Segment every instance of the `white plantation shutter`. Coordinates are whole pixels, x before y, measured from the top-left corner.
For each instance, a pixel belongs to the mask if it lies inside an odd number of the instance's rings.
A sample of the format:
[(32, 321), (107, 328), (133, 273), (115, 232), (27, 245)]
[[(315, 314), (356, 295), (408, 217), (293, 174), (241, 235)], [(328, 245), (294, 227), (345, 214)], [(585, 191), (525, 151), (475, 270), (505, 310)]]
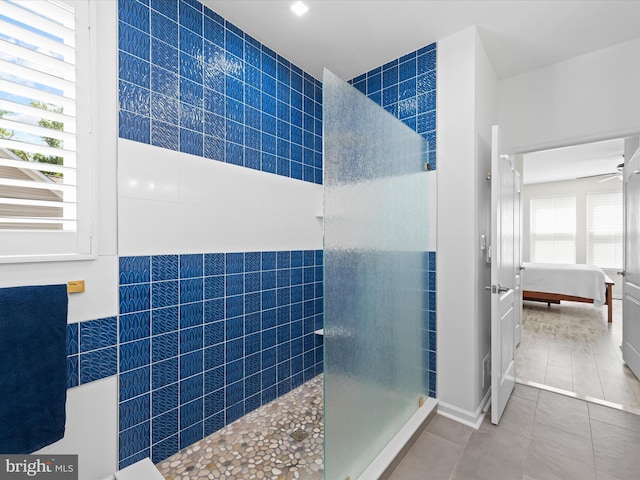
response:
[(61, 1), (12, 1), (2, 0), (0, 4), (0, 121), (0, 230), (61, 230), (67, 232), (77, 232), (76, 115), (76, 23), (74, 7)]
[(602, 268), (622, 268), (623, 216), (623, 203), (622, 192), (602, 192), (600, 193), (588, 193), (587, 198), (587, 263), (596, 265)]
[(557, 196), (555, 197), (542, 197), (532, 198), (530, 202), (530, 253), (531, 261), (537, 263), (576, 263), (576, 196)]

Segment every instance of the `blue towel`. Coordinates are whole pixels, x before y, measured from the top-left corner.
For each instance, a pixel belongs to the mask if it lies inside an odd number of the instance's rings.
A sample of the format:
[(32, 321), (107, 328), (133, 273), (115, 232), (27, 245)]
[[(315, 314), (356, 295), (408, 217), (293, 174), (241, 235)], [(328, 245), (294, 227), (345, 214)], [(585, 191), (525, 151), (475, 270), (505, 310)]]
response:
[(68, 304), (66, 284), (45, 286), (6, 288), (0, 290), (0, 454), (29, 454), (64, 437), (66, 392), (66, 337)]

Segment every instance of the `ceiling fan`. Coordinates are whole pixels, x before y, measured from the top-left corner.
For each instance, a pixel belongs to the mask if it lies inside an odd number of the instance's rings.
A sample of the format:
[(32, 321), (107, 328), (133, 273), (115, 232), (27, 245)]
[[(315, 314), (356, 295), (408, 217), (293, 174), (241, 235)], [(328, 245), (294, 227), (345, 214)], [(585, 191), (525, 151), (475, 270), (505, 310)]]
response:
[(623, 173), (624, 163), (621, 163), (617, 165), (616, 169), (617, 171), (612, 173), (607, 177), (599, 181), (598, 183), (600, 183), (611, 180), (615, 178), (618, 178), (621, 182), (623, 178)]

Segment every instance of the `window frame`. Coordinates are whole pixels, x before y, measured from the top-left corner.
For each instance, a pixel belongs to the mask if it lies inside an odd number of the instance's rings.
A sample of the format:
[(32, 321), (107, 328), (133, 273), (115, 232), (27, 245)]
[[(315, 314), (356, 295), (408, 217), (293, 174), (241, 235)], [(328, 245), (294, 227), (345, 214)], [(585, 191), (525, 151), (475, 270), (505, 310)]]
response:
[[(0, 263), (13, 263), (82, 260), (97, 259), (96, 213), (98, 204), (97, 197), (98, 185), (96, 171), (98, 140), (92, 126), (97, 117), (99, 100), (97, 95), (99, 78), (98, 51), (99, 40), (96, 31), (97, 19), (96, 10), (89, 0), (60, 0), (75, 8), (76, 31), (76, 102), (83, 107), (76, 110), (77, 192), (77, 227), (76, 232), (24, 230), (0, 230)], [(42, 248), (46, 244), (48, 248)]]

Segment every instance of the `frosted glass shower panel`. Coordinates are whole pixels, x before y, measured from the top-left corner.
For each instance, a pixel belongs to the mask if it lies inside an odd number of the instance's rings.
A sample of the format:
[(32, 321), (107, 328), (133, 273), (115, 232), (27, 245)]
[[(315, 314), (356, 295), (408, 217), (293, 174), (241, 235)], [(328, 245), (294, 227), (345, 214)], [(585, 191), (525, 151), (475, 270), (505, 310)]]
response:
[(325, 375), (325, 478), (331, 480), (356, 479), (417, 410), (419, 398), (425, 394), (422, 372), (423, 357), (422, 318), (425, 302), (422, 269), (424, 254), (428, 249), (427, 196), (427, 173), (423, 167), (428, 149), (424, 139), (386, 111), (336, 76), (325, 70), (323, 88), (325, 223), (325, 305), (324, 309)]

